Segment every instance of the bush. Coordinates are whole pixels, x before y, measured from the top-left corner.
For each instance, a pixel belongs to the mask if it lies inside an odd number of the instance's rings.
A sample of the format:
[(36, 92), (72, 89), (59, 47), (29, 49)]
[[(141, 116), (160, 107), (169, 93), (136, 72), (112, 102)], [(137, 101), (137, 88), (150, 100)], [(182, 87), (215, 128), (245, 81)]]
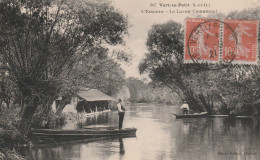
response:
[(6, 108), (0, 112), (0, 146), (3, 148), (12, 148), (16, 146), (17, 145), (26, 143), (26, 141), (22, 135), (20, 133), (16, 127), (16, 125), (18, 121), (17, 115), (19, 111), (19, 109), (11, 108)]
[(0, 149), (0, 159), (3, 160), (25, 160), (14, 148), (13, 150), (7, 149)]
[(0, 159), (9, 160), (21, 160), (25, 159), (18, 153), (16, 149), (17, 149), (22, 145), (26, 145), (29, 143), (28, 142), (20, 133), (16, 127), (16, 125), (18, 121), (17, 117), (19, 110), (19, 108), (14, 108), (10, 107), (12, 108), (2, 108), (0, 115)]
[(42, 115), (39, 111), (34, 117), (32, 123), (32, 128), (45, 128), (52, 129), (62, 125), (66, 124), (67, 119), (67, 115), (65, 113), (61, 113), (57, 115), (52, 111), (50, 111), (48, 115), (49, 116), (42, 116)]

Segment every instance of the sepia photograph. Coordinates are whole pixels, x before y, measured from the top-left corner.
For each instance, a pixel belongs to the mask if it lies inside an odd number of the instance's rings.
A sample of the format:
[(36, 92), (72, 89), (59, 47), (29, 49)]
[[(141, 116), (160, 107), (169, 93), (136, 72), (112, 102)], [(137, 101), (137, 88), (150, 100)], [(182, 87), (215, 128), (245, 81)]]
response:
[(260, 160), (260, 83), (259, 40), (260, 0), (109, 0), (0, 0), (0, 160), (191, 160)]

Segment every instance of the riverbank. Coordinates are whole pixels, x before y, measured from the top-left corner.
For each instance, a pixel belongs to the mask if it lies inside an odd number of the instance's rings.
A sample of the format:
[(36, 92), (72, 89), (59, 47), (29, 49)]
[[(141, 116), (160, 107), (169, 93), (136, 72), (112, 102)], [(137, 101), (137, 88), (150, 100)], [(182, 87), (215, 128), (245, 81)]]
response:
[(228, 117), (241, 118), (253, 118), (258, 116), (239, 116), (225, 115), (209, 115), (209, 117)]

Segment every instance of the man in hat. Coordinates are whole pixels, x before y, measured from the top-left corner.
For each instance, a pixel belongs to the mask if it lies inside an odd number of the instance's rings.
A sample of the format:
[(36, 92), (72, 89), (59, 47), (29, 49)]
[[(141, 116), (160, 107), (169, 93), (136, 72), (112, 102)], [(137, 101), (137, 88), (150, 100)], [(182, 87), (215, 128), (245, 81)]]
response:
[(118, 99), (117, 107), (118, 111), (119, 119), (119, 129), (121, 129), (123, 124), (124, 117), (125, 111), (125, 109), (122, 104), (122, 100), (120, 99)]
[(189, 105), (186, 103), (183, 104), (183, 106), (182, 104), (180, 108), (183, 110), (183, 114), (189, 114), (189, 109), (190, 111)]

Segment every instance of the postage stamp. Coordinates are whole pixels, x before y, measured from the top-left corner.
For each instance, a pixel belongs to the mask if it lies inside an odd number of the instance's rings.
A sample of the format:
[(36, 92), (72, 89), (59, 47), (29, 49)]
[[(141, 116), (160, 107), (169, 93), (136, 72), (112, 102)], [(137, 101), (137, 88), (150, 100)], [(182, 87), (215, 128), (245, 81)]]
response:
[(220, 57), (219, 55), (220, 47), (219, 49), (220, 37), (220, 21), (216, 19), (207, 19), (188, 18), (186, 21), (185, 43), (184, 54), (184, 63), (215, 63), (219, 62)]
[[(223, 40), (222, 57), (223, 61), (228, 61), (232, 59), (232, 64), (257, 64), (258, 56), (258, 47), (257, 43), (258, 39), (258, 21), (256, 20), (233, 20), (229, 19), (231, 20), (224, 20), (223, 33)], [(228, 28), (230, 28), (231, 26), (232, 30)]]

